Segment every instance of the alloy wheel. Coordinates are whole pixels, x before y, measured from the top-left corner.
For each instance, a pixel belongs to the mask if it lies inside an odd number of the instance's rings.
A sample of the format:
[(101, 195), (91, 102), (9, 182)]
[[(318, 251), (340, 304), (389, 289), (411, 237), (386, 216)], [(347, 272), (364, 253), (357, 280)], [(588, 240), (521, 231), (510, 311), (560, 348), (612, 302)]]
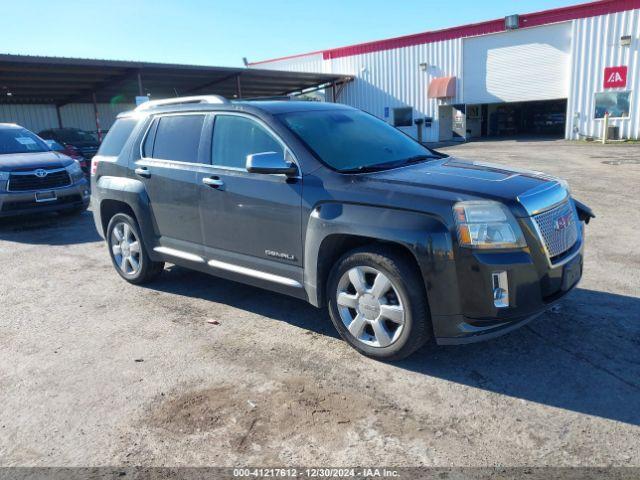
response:
[(366, 345), (380, 348), (389, 346), (398, 339), (404, 327), (405, 321), (405, 309), (401, 301), (397, 288), (385, 274), (375, 268), (366, 266), (356, 266), (345, 272), (338, 283), (336, 295), (337, 308), (342, 321), (349, 332), (356, 340)]
[(113, 227), (110, 239), (110, 247), (112, 251), (115, 262), (120, 270), (127, 275), (134, 275), (140, 270), (141, 258), (140, 243), (136, 235), (130, 225), (125, 222), (119, 222)]

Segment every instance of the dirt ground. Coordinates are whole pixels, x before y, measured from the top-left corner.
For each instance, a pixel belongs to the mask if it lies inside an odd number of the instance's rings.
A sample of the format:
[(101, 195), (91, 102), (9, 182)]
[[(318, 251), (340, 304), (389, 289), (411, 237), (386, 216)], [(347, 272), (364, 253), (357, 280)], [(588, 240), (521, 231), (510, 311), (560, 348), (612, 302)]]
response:
[(575, 196), (591, 206), (599, 217), (589, 225), (584, 280), (559, 308), (507, 336), (484, 343), (457, 347), (427, 347), (400, 364), (383, 364), (362, 357), (338, 338), (325, 313), (297, 300), (170, 266), (159, 281), (147, 287), (133, 287), (118, 278), (88, 213), (76, 218), (51, 217), (0, 222), (0, 466), (103, 466), (107, 465), (202, 466), (343, 466), (348, 465), (429, 466), (640, 466), (640, 250), (637, 243), (640, 220), (640, 145), (604, 146), (556, 141), (503, 141), (471, 143), (442, 149), (453, 155), (542, 170), (568, 179)]

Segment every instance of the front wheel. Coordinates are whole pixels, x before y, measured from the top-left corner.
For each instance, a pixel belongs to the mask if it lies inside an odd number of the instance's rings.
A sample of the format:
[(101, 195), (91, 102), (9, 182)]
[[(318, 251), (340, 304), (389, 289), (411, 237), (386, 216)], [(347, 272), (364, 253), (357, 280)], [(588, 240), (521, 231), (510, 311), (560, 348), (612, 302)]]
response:
[(151, 281), (161, 274), (164, 268), (164, 262), (155, 262), (150, 259), (142, 242), (139, 228), (135, 219), (123, 212), (112, 216), (107, 228), (106, 237), (110, 255), (114, 266), (119, 275), (127, 281), (134, 284), (141, 284)]
[(350, 252), (341, 258), (331, 272), (328, 283), (328, 307), (332, 322), (342, 337), (357, 350), (365, 355), (382, 360), (399, 360), (413, 353), (427, 342), (431, 334), (431, 324), (423, 282), (416, 265), (403, 255), (381, 247), (369, 247)]

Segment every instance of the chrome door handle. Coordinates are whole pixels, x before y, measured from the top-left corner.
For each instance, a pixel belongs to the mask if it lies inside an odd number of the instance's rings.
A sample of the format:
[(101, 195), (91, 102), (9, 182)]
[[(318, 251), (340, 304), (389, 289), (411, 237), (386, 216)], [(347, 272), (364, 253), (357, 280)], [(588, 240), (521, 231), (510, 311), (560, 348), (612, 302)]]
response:
[(152, 175), (146, 167), (139, 167), (134, 170), (135, 174), (141, 177), (149, 178)]
[(213, 188), (219, 188), (224, 186), (224, 182), (220, 179), (217, 177), (206, 177), (202, 179), (202, 183), (209, 186)]

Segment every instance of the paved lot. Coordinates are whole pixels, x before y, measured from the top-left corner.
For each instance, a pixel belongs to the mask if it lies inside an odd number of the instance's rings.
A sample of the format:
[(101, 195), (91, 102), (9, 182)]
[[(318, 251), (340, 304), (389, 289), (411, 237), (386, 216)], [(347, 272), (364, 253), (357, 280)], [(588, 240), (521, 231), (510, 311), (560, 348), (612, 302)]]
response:
[(130, 287), (113, 272), (106, 250), (94, 230), (90, 212), (74, 219), (54, 217), (0, 223), (0, 465), (354, 465), (640, 465), (640, 258), (638, 242), (640, 194), (640, 146), (603, 146), (553, 142), (504, 141), (469, 144), (443, 149), (456, 155), (542, 170), (568, 178), (575, 196), (593, 207), (599, 218), (589, 226), (585, 276), (579, 288), (563, 302), (560, 309), (505, 337), (481, 344), (457, 347), (427, 347), (403, 363), (388, 365), (363, 358), (338, 339), (325, 313), (296, 300), (170, 266), (160, 281), (148, 287)]

